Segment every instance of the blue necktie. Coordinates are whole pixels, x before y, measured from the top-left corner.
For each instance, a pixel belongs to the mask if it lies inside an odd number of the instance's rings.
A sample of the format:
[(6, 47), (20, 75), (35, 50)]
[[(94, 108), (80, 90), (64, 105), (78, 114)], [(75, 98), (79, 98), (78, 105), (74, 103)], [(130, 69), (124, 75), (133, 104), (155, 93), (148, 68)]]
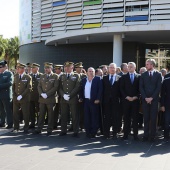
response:
[(131, 83), (133, 84), (134, 79), (133, 74), (130, 74)]
[(113, 75), (111, 75), (110, 82), (111, 86), (113, 82)]

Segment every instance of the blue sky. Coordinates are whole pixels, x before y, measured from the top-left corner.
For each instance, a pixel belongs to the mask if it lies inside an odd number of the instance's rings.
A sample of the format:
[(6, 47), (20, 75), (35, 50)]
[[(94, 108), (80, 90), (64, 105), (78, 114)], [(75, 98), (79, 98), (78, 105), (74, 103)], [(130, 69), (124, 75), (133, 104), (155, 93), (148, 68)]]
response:
[(9, 38), (20, 35), (19, 34), (19, 0), (0, 0), (0, 35), (3, 35), (4, 38)]

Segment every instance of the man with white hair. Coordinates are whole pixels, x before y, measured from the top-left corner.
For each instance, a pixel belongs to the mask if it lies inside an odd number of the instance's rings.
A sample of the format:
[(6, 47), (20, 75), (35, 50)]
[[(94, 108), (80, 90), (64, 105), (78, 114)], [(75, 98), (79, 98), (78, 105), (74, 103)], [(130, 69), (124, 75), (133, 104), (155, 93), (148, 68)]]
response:
[(114, 63), (110, 63), (109, 68), (109, 73), (108, 75), (103, 77), (103, 119), (104, 131), (104, 135), (105, 139), (111, 138), (110, 137), (110, 128), (112, 125), (113, 133), (112, 131), (114, 140), (116, 137), (117, 139), (117, 134), (119, 131), (119, 122), (120, 100), (120, 81), (119, 83), (120, 76), (116, 74), (116, 64)]

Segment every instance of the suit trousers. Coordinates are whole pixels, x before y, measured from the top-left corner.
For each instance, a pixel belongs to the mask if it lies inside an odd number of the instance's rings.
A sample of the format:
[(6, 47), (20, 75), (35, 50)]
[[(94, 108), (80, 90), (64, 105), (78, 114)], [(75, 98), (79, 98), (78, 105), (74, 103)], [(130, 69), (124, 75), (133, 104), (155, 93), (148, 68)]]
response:
[(41, 131), (44, 125), (45, 119), (46, 112), (48, 115), (48, 123), (47, 132), (52, 132), (54, 123), (54, 115), (55, 103), (46, 104), (42, 103), (39, 104), (40, 112), (38, 122), (38, 129), (36, 130)]
[(116, 134), (119, 130), (120, 126), (119, 128), (119, 122), (120, 106), (119, 102), (113, 102), (112, 100), (108, 100), (110, 101), (106, 103), (103, 103), (103, 123), (104, 127), (103, 132), (106, 137), (109, 137), (110, 135), (110, 128), (112, 125), (113, 133), (114, 134)]
[(28, 130), (29, 126), (30, 110), (30, 104), (29, 102), (25, 102), (21, 103), (14, 101), (13, 104), (13, 113), (14, 127), (14, 131), (15, 129), (18, 130), (19, 128), (19, 118), (20, 120), (19, 113), (19, 109), (21, 108), (23, 114), (24, 124), (24, 130)]
[(92, 102), (88, 99), (85, 99), (84, 104), (84, 124), (85, 126), (86, 134), (91, 134), (96, 135), (97, 133), (97, 131), (99, 127), (99, 110), (100, 104), (94, 104), (94, 102)]
[(138, 123), (139, 107), (139, 101), (137, 100), (130, 102), (132, 101), (124, 100), (122, 104), (123, 111), (124, 115), (124, 136), (127, 137), (128, 137), (129, 131), (130, 128), (131, 130), (131, 119), (132, 121), (133, 132), (134, 136), (137, 136), (138, 134)]
[(7, 124), (10, 126), (14, 125), (13, 124), (13, 120), (12, 105), (12, 99), (0, 99), (0, 111), (1, 117), (0, 115), (1, 119), (1, 124), (5, 124), (6, 121), (4, 120), (7, 119)]
[(158, 110), (158, 100), (153, 100), (151, 104), (147, 104), (147, 103), (144, 99), (142, 103), (143, 107), (144, 121), (144, 137), (149, 137), (149, 132), (150, 134), (150, 136), (154, 138), (156, 134), (156, 125)]
[(61, 130), (64, 134), (65, 132), (66, 134), (67, 130), (68, 115), (71, 111), (72, 121), (73, 131), (74, 133), (78, 133), (79, 131), (79, 117), (77, 103), (72, 103), (66, 102), (68, 103), (61, 103), (60, 107), (61, 105)]
[(35, 101), (30, 101), (30, 115), (31, 125), (33, 125), (34, 127), (36, 119), (36, 113), (37, 115), (37, 120), (38, 122), (39, 108), (39, 104), (37, 100), (37, 102)]

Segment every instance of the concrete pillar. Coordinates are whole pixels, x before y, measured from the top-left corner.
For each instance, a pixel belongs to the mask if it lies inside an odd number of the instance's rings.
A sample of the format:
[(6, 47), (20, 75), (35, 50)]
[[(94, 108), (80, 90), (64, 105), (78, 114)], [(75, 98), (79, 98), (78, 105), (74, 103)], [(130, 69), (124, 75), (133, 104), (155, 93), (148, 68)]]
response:
[(114, 35), (113, 38), (113, 62), (116, 63), (117, 66), (120, 66), (122, 63), (122, 54), (123, 46), (122, 35), (120, 34), (116, 35)]

